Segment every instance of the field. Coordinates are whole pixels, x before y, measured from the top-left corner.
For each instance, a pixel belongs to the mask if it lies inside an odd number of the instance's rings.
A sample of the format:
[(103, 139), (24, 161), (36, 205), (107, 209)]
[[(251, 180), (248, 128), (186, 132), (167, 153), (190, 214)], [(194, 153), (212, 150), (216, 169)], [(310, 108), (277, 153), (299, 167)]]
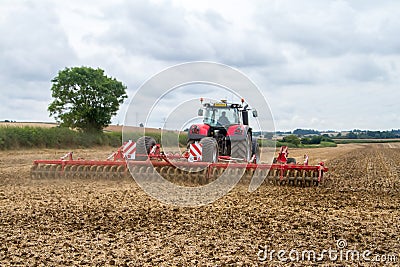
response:
[[(246, 184), (240, 184), (226, 196), (207, 206), (192, 208), (175, 207), (162, 204), (146, 195), (135, 183), (133, 179), (117, 180), (33, 180), (28, 176), (32, 160), (39, 158), (57, 158), (67, 151), (54, 149), (7, 151), (0, 151), (0, 266), (41, 265), (46, 266), (70, 265), (167, 266), (190, 266), (201, 265), (218, 266), (233, 265), (298, 266), (324, 264), (331, 266), (356, 265), (371, 266), (387, 264), (394, 266), (399, 263), (400, 237), (400, 143), (388, 144), (362, 144), (340, 145), (335, 148), (303, 149), (290, 149), (290, 155), (300, 160), (304, 153), (308, 153), (312, 163), (324, 160), (330, 169), (324, 186), (311, 188), (283, 187), (264, 185), (254, 192), (249, 194)], [(333, 260), (325, 254), (320, 261), (302, 261), (301, 252), (305, 250), (319, 252), (331, 249), (339, 251), (338, 241), (348, 243), (342, 250), (371, 251), (370, 260), (379, 255), (382, 262), (376, 263), (339, 258)], [(76, 150), (79, 155), (86, 158), (104, 158), (112, 152), (112, 148)], [(300, 259), (290, 258), (289, 250), (300, 252)], [(278, 259), (278, 250), (285, 250), (286, 261)], [(261, 261), (264, 251), (268, 251), (265, 261)], [(397, 259), (391, 258), (396, 253)]]
[(56, 123), (52, 123), (34, 122), (0, 122), (0, 127), (36, 127), (49, 128), (56, 127), (57, 125)]

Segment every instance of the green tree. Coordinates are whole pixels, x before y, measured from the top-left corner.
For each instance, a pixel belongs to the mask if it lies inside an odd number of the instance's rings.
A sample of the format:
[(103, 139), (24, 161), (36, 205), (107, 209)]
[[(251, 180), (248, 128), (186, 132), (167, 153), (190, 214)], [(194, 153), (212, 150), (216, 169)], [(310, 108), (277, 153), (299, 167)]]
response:
[(311, 139), (307, 137), (303, 137), (302, 139), (301, 137), (301, 144), (311, 144)]
[(311, 144), (320, 144), (322, 140), (323, 137), (321, 136), (312, 136), (311, 140)]
[(300, 139), (295, 135), (287, 135), (289, 136), (285, 136), (283, 139), (284, 142), (291, 143), (296, 146), (300, 145)]
[(348, 133), (346, 137), (350, 139), (357, 139), (358, 137), (359, 136), (355, 133), (353, 132), (349, 132), (351, 133)]
[(63, 126), (80, 129), (86, 132), (93, 132), (100, 131), (106, 126), (110, 124), (112, 116), (116, 115), (120, 105), (127, 98), (125, 85), (114, 78), (107, 77), (102, 69), (95, 69), (88, 67), (72, 67), (59, 71), (57, 76), (51, 81), (52, 85), (51, 89), (54, 100), (48, 107), (51, 116), (54, 116), (57, 121)]

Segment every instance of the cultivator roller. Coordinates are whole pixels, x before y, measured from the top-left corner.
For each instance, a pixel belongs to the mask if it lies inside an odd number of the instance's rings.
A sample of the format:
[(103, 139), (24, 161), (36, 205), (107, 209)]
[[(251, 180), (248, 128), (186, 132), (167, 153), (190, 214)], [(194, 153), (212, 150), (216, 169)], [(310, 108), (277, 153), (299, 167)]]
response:
[[(215, 162), (202, 162), (202, 150), (194, 144), (183, 154), (164, 153), (151, 137), (138, 138), (137, 144), (131, 140), (127, 142), (105, 160), (95, 160), (73, 159), (73, 152), (68, 153), (58, 160), (35, 160), (31, 170), (31, 178), (100, 178), (107, 179), (127, 177), (131, 176), (149, 181), (157, 181), (161, 176), (165, 179), (177, 184), (188, 185), (204, 185), (220, 178), (229, 179), (229, 177), (241, 177), (241, 181), (248, 182), (253, 178), (264, 179), (269, 184), (282, 185), (311, 186), (320, 184), (323, 180), (324, 173), (328, 171), (323, 162), (313, 166), (308, 165), (308, 157), (304, 164), (296, 164), (293, 158), (287, 158), (287, 147), (282, 147), (273, 164), (255, 163), (260, 161), (253, 157), (250, 162), (225, 156), (219, 156)], [(190, 149), (196, 149), (195, 153)]]

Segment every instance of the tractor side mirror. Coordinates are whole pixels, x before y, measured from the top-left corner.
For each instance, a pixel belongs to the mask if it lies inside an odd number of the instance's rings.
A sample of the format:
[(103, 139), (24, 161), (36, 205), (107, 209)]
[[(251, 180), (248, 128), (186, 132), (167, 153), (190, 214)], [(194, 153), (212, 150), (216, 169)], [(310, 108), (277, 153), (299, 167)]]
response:
[(253, 117), (258, 117), (258, 114), (257, 110), (253, 110), (252, 113)]
[(203, 109), (199, 109), (198, 112), (198, 116), (203, 116)]

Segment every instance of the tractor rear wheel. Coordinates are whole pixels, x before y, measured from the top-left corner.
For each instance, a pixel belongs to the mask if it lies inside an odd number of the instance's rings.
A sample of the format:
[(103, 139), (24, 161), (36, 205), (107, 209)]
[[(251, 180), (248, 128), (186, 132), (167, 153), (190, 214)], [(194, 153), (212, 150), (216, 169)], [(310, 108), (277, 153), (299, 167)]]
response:
[(247, 134), (246, 138), (245, 140), (235, 141), (231, 141), (231, 157), (233, 158), (242, 159), (246, 161), (247, 162), (249, 162), (251, 157), (252, 151), (252, 146), (250, 134)]
[(205, 137), (200, 140), (200, 144), (202, 145), (202, 161), (205, 162), (209, 162), (214, 163), (218, 161), (218, 146), (217, 142), (214, 138), (210, 137)]
[(149, 154), (151, 149), (156, 143), (155, 139), (152, 137), (147, 136), (143, 136), (138, 139), (136, 143), (136, 155), (135, 160), (138, 161), (144, 161), (148, 159), (148, 154)]

